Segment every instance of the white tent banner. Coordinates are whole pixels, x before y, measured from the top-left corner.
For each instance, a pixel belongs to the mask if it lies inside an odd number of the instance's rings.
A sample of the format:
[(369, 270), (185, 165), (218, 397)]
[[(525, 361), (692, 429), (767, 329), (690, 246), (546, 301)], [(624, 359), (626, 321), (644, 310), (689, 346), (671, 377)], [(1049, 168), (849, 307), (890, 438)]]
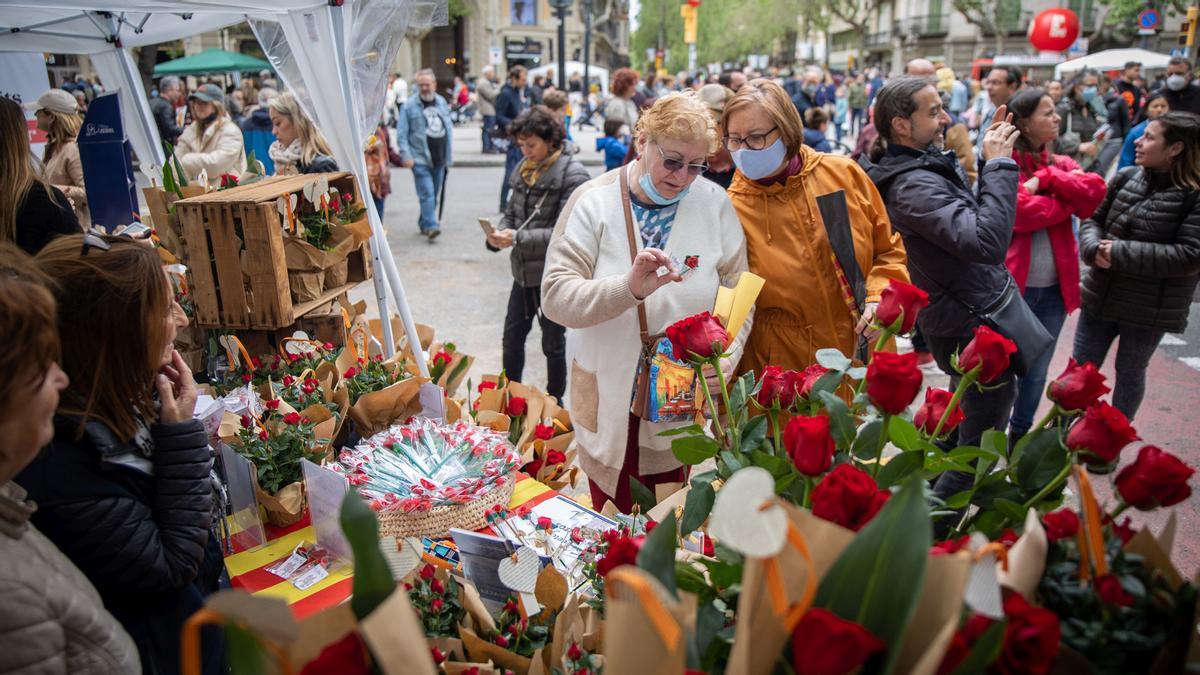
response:
[[(45, 69), (45, 57), (39, 53), (14, 53), (12, 54), (0, 54), (0, 97), (8, 98), (21, 105), (34, 101), (49, 88), (49, 79)], [(45, 133), (37, 130), (34, 113), (25, 110), (26, 119), (32, 151), (38, 158), (42, 157), (45, 144)]]
[(141, 88), (141, 81), (129, 50), (117, 48), (91, 54), (91, 60), (103, 83), (108, 83), (107, 90), (119, 92), (125, 132), (135, 155), (141, 160), (143, 173), (161, 178), (161, 167), (166, 160), (157, 126), (153, 120), (147, 99)]

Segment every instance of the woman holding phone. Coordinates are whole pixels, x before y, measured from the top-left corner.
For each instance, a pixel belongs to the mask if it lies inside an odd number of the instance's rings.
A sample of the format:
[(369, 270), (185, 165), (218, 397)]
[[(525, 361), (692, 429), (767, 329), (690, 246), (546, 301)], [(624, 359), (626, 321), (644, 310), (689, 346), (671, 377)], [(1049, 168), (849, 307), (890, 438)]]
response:
[(537, 106), (520, 114), (511, 125), (511, 134), (519, 146), (524, 158), (510, 178), (511, 192), (500, 228), (488, 234), (487, 245), (492, 252), (512, 247), (510, 259), (514, 282), (510, 293), (503, 334), (503, 364), (506, 376), (513, 381), (522, 381), (525, 359), (525, 342), (536, 316), (542, 331), (542, 349), (547, 359), (547, 392), (561, 402), (566, 387), (565, 328), (547, 318), (541, 311), (541, 284), (547, 249), (560, 212), (575, 189), (590, 179), (587, 169), (571, 155), (563, 152), (565, 129), (547, 109)]

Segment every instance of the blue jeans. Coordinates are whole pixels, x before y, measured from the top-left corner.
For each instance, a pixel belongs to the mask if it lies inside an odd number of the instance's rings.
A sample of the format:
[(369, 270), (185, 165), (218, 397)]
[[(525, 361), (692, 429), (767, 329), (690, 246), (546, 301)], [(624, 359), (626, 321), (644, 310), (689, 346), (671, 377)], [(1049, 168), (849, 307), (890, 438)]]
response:
[(446, 174), (446, 166), (437, 167), (421, 164), (415, 164), (412, 168), (413, 177), (420, 206), (419, 228), (422, 233), (439, 228), (437, 213), (437, 202)]
[(493, 150), (495, 146), (494, 141), (492, 136), (492, 132), (496, 125), (496, 120), (495, 115), (484, 115), (482, 118), (482, 152), (488, 152)]
[[(1033, 424), (1038, 407), (1045, 394), (1048, 369), (1055, 352), (1053, 344), (1031, 367), (1024, 377), (1019, 378), (1018, 389), (1010, 424), (1010, 431), (1014, 438), (1024, 435)], [(1066, 311), (1059, 285), (1051, 287), (1037, 288), (1027, 287), (1023, 295), (1026, 302), (1056, 343), (1066, 318)]]
[(1164, 334), (1162, 330), (1101, 319), (1085, 310), (1081, 313), (1074, 340), (1074, 359), (1081, 363), (1094, 363), (1098, 368), (1102, 365), (1114, 340), (1119, 339), (1115, 361), (1116, 381), (1113, 388), (1112, 405), (1133, 421), (1145, 394), (1146, 369)]

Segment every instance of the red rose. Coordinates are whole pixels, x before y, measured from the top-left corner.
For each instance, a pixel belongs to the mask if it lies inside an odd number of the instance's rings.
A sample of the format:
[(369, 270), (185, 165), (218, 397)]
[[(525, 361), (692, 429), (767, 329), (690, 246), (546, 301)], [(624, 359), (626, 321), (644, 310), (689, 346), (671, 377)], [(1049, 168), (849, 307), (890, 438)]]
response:
[(849, 464), (840, 464), (814, 488), (812, 495), (812, 511), (814, 515), (852, 530), (857, 531), (867, 524), (879, 511), (891, 495), (890, 491), (878, 489), (874, 479), (865, 472)]
[(886, 647), (885, 643), (859, 624), (843, 619), (823, 608), (810, 608), (796, 625), (792, 638), (793, 669), (796, 675), (842, 675), (855, 671), (875, 653), (881, 651)]
[(355, 367), (352, 366), (346, 370), (343, 374), (343, 378), (347, 379), (351, 379), (355, 377), (358, 371)]
[(1109, 516), (1106, 513), (1103, 518), (1105, 524), (1112, 526), (1113, 534), (1121, 540), (1123, 544), (1128, 544), (1136, 534), (1131, 525), (1131, 518), (1127, 516), (1119, 524)]
[(674, 358), (681, 361), (687, 361), (693, 358), (704, 360), (715, 356), (719, 356), (729, 341), (729, 336), (719, 320), (708, 312), (686, 318), (667, 327), (665, 332), (672, 345)]
[(436, 572), (435, 568), (430, 564), (426, 564), (420, 569), (419, 573), (419, 577), (423, 580), (427, 581), (435, 577)]
[(301, 421), (301, 417), (299, 413), (295, 412), (291, 412), (284, 415), (284, 422), (289, 425), (298, 425)]
[(269, 399), (264, 402), (264, 406), (269, 409), (273, 411), (278, 410), (281, 403), (280, 399)]
[(1011, 528), (1005, 528), (999, 536), (993, 542), (1004, 544), (1005, 548), (1010, 548), (1017, 542), (1019, 538), (1015, 531)]
[(1058, 619), (1052, 611), (1030, 605), (1019, 593), (1011, 592), (1004, 601), (1003, 608), (1007, 621), (1003, 646), (999, 657), (992, 667), (992, 671), (1001, 675), (1046, 675), (1050, 672), (1059, 649), (1060, 627)]
[(1097, 594), (1104, 603), (1118, 607), (1127, 607), (1133, 604), (1135, 598), (1124, 589), (1119, 579), (1114, 575), (1110, 573), (1098, 577), (1095, 581), (1094, 587)]
[(508, 641), (506, 637), (501, 633), (496, 635), (494, 642), (496, 645), (502, 648), (508, 648)]
[(553, 523), (552, 519), (548, 517), (542, 516), (537, 519), (537, 528), (542, 530), (549, 531), (553, 529)]
[(958, 358), (959, 369), (965, 374), (980, 367), (978, 381), (982, 384), (987, 384), (995, 380), (1008, 370), (1011, 356), (1018, 350), (1016, 344), (1007, 338), (988, 327), (982, 325), (975, 328), (975, 337), (962, 351)]
[(610, 541), (605, 555), (596, 562), (596, 571), (602, 577), (606, 577), (611, 570), (622, 565), (636, 565), (637, 556), (642, 542), (626, 536), (617, 536)]
[(535, 478), (542, 468), (544, 463), (542, 459), (535, 459), (525, 465), (522, 469), (523, 472)]
[(259, 439), (264, 442), (268, 441), (270, 437), (267, 430), (264, 429), (259, 432)]
[(1125, 503), (1144, 511), (1175, 505), (1187, 499), (1192, 494), (1188, 481), (1195, 471), (1176, 457), (1150, 444), (1140, 448), (1136, 461), (1118, 472), (1115, 481), (1116, 490)]
[(948, 675), (956, 671), (969, 655), (973, 645), (994, 622), (987, 617), (973, 613), (955, 634), (935, 675)]
[(791, 407), (796, 397), (798, 373), (775, 366), (767, 365), (763, 371), (759, 389), (754, 399), (764, 408), (772, 408), (777, 401), (780, 408), (785, 410)]
[(445, 590), (443, 582), (435, 577), (430, 583), (430, 589), (432, 593), (438, 594), (442, 594)]
[(440, 650), (436, 647), (430, 647), (431, 652), (431, 656), (436, 664), (440, 664), (447, 659), (447, 655)]
[(248, 383), (252, 382), (252, 377), (250, 374), (246, 373), (241, 376), (243, 383)]
[(703, 539), (703, 555), (709, 557), (715, 557), (715, 546), (711, 537), (705, 535)]
[(246, 429), (250, 429), (253, 424), (252, 418), (248, 415), (242, 415), (240, 418), (240, 424), (242, 428)]
[(507, 414), (510, 416), (515, 417), (524, 415), (527, 411), (527, 400), (521, 397), (514, 396), (510, 398), (507, 409)]
[(556, 430), (553, 425), (536, 424), (534, 432), (534, 437), (543, 441), (552, 439)]
[(799, 396), (807, 399), (811, 398), (812, 387), (830, 370), (818, 364), (811, 364), (798, 374), (795, 386)]
[(1053, 541), (1074, 537), (1079, 531), (1080, 522), (1078, 516), (1069, 508), (1063, 508), (1056, 511), (1043, 515), (1042, 519), (1048, 540)]
[(545, 456), (545, 461), (551, 465), (560, 465), (566, 463), (566, 455), (561, 451), (552, 449), (547, 452)]
[(866, 392), (875, 406), (883, 412), (893, 415), (902, 413), (915, 399), (923, 380), (923, 375), (917, 365), (917, 356), (915, 352), (900, 354), (885, 352), (875, 352), (868, 366), (866, 376), (867, 381)]
[[(938, 424), (954, 396), (951, 392), (943, 389), (933, 388), (928, 388), (923, 402), (914, 415), (913, 420), (914, 425), (919, 429), (930, 435), (934, 434)], [(956, 404), (955, 408), (941, 429), (941, 434), (948, 433), (965, 420), (965, 415), (960, 406)]]
[(451, 354), (445, 351), (440, 351), (435, 354), (432, 359), (433, 366), (444, 365), (448, 365), (452, 362), (453, 358)]
[(316, 658), (310, 661), (299, 671), (300, 675), (323, 675), (336, 672), (340, 675), (366, 675), (371, 672), (367, 658), (367, 649), (356, 631), (351, 631), (343, 638), (325, 647)]
[(576, 642), (572, 642), (567, 651), (567, 658), (572, 661), (578, 661), (583, 655), (583, 651)]
[(481, 381), (477, 388), (478, 392), (481, 393), (485, 390), (493, 390), (497, 388), (497, 383), (492, 381)]
[(1062, 409), (1070, 411), (1085, 410), (1097, 402), (1099, 397), (1111, 391), (1105, 384), (1105, 378), (1093, 363), (1078, 364), (1072, 357), (1062, 374), (1048, 385), (1047, 397)]
[(876, 311), (875, 320), (879, 325), (889, 328), (896, 328), (896, 332), (903, 334), (911, 332), (916, 323), (918, 312), (929, 305), (929, 297), (927, 293), (914, 285), (892, 279), (887, 287), (881, 292), (881, 299)]
[(439, 598), (435, 598), (430, 602), (430, 607), (433, 612), (440, 612), (444, 605), (443, 599)]
[(658, 521), (648, 519), (644, 526), (644, 534), (649, 535), (658, 525)]
[(829, 417), (822, 415), (816, 416), (797, 416), (792, 418), (785, 427), (782, 440), (784, 448), (799, 472), (807, 476), (818, 476), (829, 469), (836, 449), (834, 440), (831, 435)]
[(936, 556), (941, 555), (948, 555), (956, 553), (961, 550), (967, 550), (970, 539), (970, 535), (964, 535), (957, 539), (950, 539), (942, 542), (936, 543), (930, 548), (930, 555)]
[(251, 363), (254, 369), (258, 369), (262, 367), (262, 360), (258, 357), (251, 357)]
[(322, 346), (322, 348), (326, 351), (330, 351), (334, 349), (334, 345), (330, 342), (324, 342)]
[(286, 387), (290, 387), (294, 384), (295, 380), (294, 376), (289, 375), (285, 375), (282, 379), (282, 384)]
[(1066, 444), (1069, 449), (1080, 453), (1088, 465), (1102, 467), (1110, 464), (1117, 460), (1122, 449), (1130, 443), (1140, 438), (1123, 413), (1107, 403), (1102, 401), (1088, 408), (1081, 419), (1074, 423), (1067, 435)]

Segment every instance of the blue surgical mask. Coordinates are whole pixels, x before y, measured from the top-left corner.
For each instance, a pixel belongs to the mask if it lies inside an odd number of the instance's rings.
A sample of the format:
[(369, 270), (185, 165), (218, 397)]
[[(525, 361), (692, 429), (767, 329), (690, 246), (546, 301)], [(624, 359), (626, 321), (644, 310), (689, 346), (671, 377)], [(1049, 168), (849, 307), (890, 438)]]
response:
[(786, 156), (786, 148), (781, 138), (762, 150), (744, 148), (731, 152), (732, 159), (736, 167), (747, 178), (753, 180), (760, 180), (775, 174), (783, 163)]
[(1084, 101), (1090, 103), (1096, 96), (1098, 92), (1097, 87), (1085, 87), (1082, 92), (1082, 94)]
[(639, 185), (653, 203), (660, 206), (668, 206), (679, 202), (690, 190), (690, 185), (686, 186), (674, 198), (668, 198), (662, 195), (655, 187), (649, 173), (643, 173), (639, 179)]

